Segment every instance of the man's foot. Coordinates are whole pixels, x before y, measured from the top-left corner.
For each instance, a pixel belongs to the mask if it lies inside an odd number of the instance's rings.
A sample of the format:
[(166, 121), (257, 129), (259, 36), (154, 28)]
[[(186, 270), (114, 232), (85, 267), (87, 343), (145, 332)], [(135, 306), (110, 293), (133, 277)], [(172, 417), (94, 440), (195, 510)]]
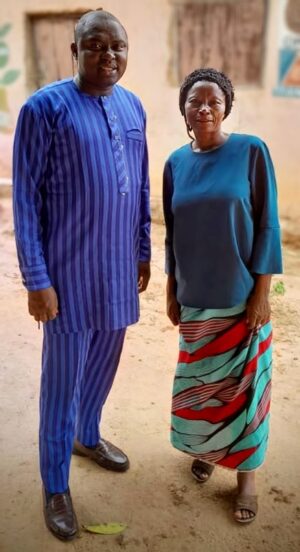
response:
[(76, 515), (73, 508), (71, 496), (69, 490), (63, 493), (52, 494), (47, 492), (47, 490), (43, 487), (43, 493), (44, 515), (46, 524), (49, 530), (58, 538), (66, 541), (74, 539), (78, 531), (78, 525)]
[(198, 459), (195, 459), (192, 464), (191, 469), (192, 474), (195, 479), (200, 483), (205, 483), (210, 477), (211, 476), (214, 469), (214, 466)]
[(234, 508), (234, 518), (237, 522), (244, 523), (248, 523), (253, 522), (257, 514), (258, 506), (256, 493), (255, 480), (255, 471), (250, 472), (238, 472), (237, 476), (238, 488), (238, 495), (235, 501)]
[(124, 453), (118, 448), (109, 442), (103, 439), (101, 439), (98, 444), (94, 447), (87, 447), (80, 443), (79, 441), (75, 440), (73, 448), (73, 454), (81, 456), (85, 456), (95, 461), (97, 464), (106, 469), (114, 471), (122, 472), (126, 471), (129, 467), (129, 460), (125, 453)]

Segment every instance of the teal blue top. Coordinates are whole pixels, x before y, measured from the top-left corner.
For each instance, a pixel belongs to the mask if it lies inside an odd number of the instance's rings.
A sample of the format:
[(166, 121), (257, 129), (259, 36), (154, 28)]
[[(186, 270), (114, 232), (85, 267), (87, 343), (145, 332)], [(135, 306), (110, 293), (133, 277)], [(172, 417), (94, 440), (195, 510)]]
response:
[(229, 308), (246, 301), (253, 287), (255, 274), (270, 274), (282, 272), (282, 265), (279, 222), (277, 207), (277, 193), (274, 169), (267, 146), (258, 137), (233, 133), (221, 147), (204, 152), (194, 152), (189, 143), (173, 152), (165, 164), (163, 187), (163, 198), (166, 227), (166, 273), (175, 276), (177, 283), (177, 298), (180, 304), (197, 308)]

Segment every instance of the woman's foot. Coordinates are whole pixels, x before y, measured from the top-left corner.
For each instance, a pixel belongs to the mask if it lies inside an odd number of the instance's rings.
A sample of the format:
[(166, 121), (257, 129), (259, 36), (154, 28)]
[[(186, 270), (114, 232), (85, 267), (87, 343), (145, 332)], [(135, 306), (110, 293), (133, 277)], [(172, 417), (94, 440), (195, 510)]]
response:
[(199, 482), (201, 483), (205, 483), (210, 477), (214, 469), (214, 466), (198, 459), (195, 459), (192, 464), (191, 469), (193, 477)]
[(244, 523), (250, 523), (255, 519), (257, 511), (257, 499), (256, 494), (255, 475), (255, 471), (250, 472), (238, 472), (237, 477), (238, 491), (238, 495), (235, 503), (234, 512), (234, 517), (237, 522)]

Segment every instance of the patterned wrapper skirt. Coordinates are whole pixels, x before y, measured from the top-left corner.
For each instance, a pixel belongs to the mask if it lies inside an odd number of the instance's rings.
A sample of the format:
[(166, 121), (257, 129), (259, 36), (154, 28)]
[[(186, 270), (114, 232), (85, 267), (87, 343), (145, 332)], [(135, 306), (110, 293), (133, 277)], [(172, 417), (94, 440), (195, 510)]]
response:
[(206, 462), (242, 471), (249, 471), (258, 468), (264, 461), (268, 441), (272, 362), (272, 329), (270, 321), (257, 331), (249, 331), (246, 322), (245, 304), (227, 309), (201, 309), (182, 307), (180, 327), (180, 349), (173, 389), (171, 435), (171, 442), (174, 447)]

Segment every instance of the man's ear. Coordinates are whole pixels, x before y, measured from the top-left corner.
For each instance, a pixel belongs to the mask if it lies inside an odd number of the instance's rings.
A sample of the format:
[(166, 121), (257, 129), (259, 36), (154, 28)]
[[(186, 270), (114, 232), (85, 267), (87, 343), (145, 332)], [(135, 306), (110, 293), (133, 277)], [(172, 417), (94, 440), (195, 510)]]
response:
[(76, 60), (78, 57), (78, 51), (76, 43), (73, 42), (71, 45), (71, 49), (72, 55)]

